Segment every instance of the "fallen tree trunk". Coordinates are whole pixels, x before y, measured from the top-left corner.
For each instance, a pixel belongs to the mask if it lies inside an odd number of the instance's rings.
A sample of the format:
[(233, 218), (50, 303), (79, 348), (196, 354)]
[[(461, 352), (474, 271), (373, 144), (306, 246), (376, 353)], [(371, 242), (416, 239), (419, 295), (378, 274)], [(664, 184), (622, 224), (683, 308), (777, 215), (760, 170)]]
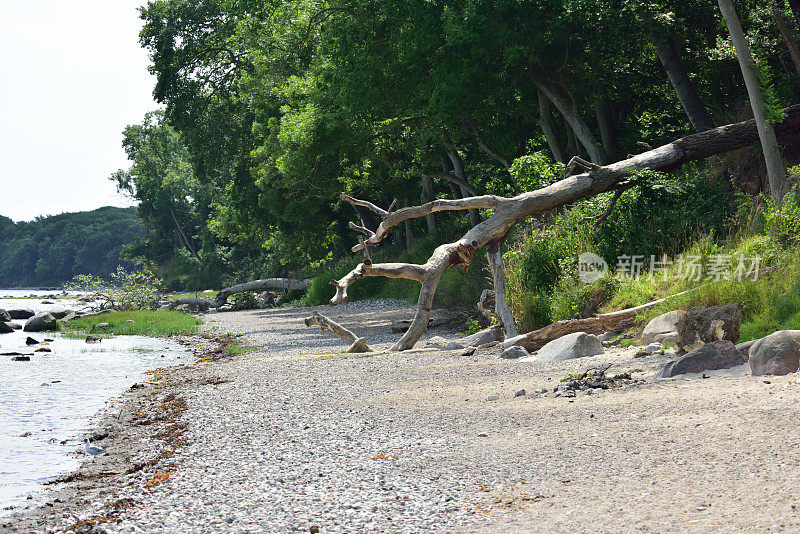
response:
[(355, 353), (372, 352), (367, 344), (365, 338), (359, 338), (356, 334), (340, 325), (334, 321), (314, 311), (311, 317), (306, 318), (304, 321), (307, 327), (316, 326), (320, 327), (321, 334), (324, 330), (328, 330), (350, 345), (346, 353)]
[(313, 280), (307, 279), (269, 278), (239, 284), (225, 288), (219, 291), (215, 299), (210, 299), (194, 297), (186, 297), (173, 301), (167, 308), (172, 309), (179, 305), (185, 304), (196, 307), (202, 310), (207, 310), (210, 308), (218, 308), (226, 304), (228, 298), (232, 295), (245, 292), (256, 291), (263, 291), (271, 289), (285, 289), (289, 290), (302, 289), (307, 289)]
[[(406, 350), (413, 347), (427, 328), (436, 288), (444, 272), (455, 264), (467, 269), (474, 254), (484, 247), (503, 242), (512, 228), (527, 217), (606, 192), (614, 190), (627, 182), (631, 174), (644, 169), (671, 171), (690, 161), (703, 159), (755, 144), (759, 139), (755, 121), (751, 120), (712, 129), (686, 137), (663, 146), (607, 166), (594, 165), (586, 172), (566, 178), (549, 186), (511, 198), (488, 195), (470, 197), (454, 200), (439, 199), (420, 206), (405, 207), (396, 211), (384, 210), (371, 203), (342, 194), (340, 199), (351, 204), (367, 207), (379, 215), (382, 220), (375, 232), (350, 224), (368, 237), (351, 249), (355, 252), (378, 244), (387, 236), (391, 228), (409, 219), (423, 217), (434, 212), (476, 209), (492, 209), (493, 214), (467, 232), (460, 240), (438, 246), (427, 262), (423, 265), (400, 263), (374, 264), (367, 258), (345, 277), (331, 282), (337, 290), (330, 302), (334, 306), (347, 300), (347, 287), (363, 277), (381, 276), (414, 280), (421, 283), (417, 312), (410, 328), (391, 350)], [(778, 134), (788, 134), (800, 131), (800, 105), (785, 109), (787, 118), (774, 128)]]
[(636, 311), (628, 313), (609, 316), (599, 316), (589, 318), (559, 321), (538, 330), (509, 339), (504, 342), (504, 348), (516, 345), (522, 346), (530, 352), (537, 351), (549, 342), (569, 334), (580, 332), (596, 335), (612, 331), (621, 331), (631, 327), (636, 319)]

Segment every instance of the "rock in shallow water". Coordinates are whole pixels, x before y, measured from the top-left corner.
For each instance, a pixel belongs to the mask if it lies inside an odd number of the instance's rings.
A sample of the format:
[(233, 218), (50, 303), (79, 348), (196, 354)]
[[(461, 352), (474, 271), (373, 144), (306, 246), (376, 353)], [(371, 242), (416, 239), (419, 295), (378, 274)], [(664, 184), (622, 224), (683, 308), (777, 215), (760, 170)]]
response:
[(43, 312), (32, 317), (27, 321), (24, 327), (24, 332), (38, 332), (54, 330), (57, 328), (57, 323), (55, 317), (49, 313)]
[(0, 322), (9, 322), (13, 319), (11, 317), (6, 310), (2, 309), (0, 309)]
[(11, 333), (15, 330), (14, 329), (9, 322), (0, 321), (0, 334), (4, 334)]
[(34, 316), (36, 314), (32, 310), (26, 309), (15, 309), (13, 310), (8, 310), (9, 317), (14, 320), (26, 320)]

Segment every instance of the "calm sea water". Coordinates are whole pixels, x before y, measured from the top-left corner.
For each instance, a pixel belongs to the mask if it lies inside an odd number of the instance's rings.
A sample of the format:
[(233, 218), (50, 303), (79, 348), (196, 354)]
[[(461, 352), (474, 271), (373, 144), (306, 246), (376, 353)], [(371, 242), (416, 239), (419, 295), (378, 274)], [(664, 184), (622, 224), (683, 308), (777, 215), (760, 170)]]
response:
[[(108, 400), (124, 391), (136, 382), (145, 381), (145, 371), (192, 361), (192, 356), (175, 342), (136, 336), (121, 336), (94, 344), (87, 344), (81, 340), (68, 339), (52, 334), (29, 334), (17, 331), (11, 334), (0, 334), (0, 353), (15, 352), (32, 355), (30, 362), (15, 362), (8, 356), (0, 356), (0, 516), (11, 514), (36, 502), (43, 491), (43, 482), (74, 470), (86, 459), (82, 452), (82, 436), (91, 425), (93, 416), (100, 416)], [(0, 289), (0, 309), (26, 308), (37, 312), (52, 309), (74, 309), (80, 306), (75, 300), (53, 300), (53, 304), (42, 304), (42, 299), (11, 299), (7, 298), (61, 293), (57, 291)], [(40, 341), (51, 337), (51, 353), (32, 353), (36, 346), (27, 347), (24, 342), (29, 335)]]

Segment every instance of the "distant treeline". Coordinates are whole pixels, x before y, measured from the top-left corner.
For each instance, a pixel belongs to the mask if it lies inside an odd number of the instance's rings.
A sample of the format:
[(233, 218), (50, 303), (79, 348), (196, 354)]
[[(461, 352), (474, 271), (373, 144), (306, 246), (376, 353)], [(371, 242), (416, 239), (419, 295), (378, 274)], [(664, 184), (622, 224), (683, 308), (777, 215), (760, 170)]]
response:
[(9, 218), (0, 216), (0, 287), (24, 286), (22, 287), (59, 285), (70, 280), (77, 274), (92, 274), (103, 275), (114, 271), (121, 262), (120, 254), (124, 246), (134, 241), (138, 235), (145, 233), (135, 208), (104, 207), (90, 212), (65, 213), (58, 215), (37, 218), (30, 222), (14, 222)]

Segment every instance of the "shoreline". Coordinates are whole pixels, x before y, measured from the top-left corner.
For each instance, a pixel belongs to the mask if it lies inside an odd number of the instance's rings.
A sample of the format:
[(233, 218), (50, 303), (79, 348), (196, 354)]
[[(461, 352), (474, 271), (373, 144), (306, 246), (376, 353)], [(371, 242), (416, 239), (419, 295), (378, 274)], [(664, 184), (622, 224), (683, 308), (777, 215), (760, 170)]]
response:
[[(432, 329), (417, 349), (398, 354), (385, 350), (398, 335), (391, 333), (391, 322), (413, 315), (413, 308), (348, 303), (330, 316), (367, 338), (377, 353), (346, 356), (342, 341), (302, 326), (302, 318), (315, 308), (262, 310), (206, 314), (202, 332), (232, 332), (255, 351), (170, 369), (147, 386), (122, 394), (118, 430), (107, 438), (110, 451), (123, 451), (117, 473), (144, 464), (136, 472), (68, 483), (60, 502), (4, 532), (47, 532), (77, 525), (76, 532), (303, 532), (421, 531), (451, 532), (602, 531), (702, 532), (737, 531), (794, 531), (800, 528), (800, 503), (795, 502), (794, 482), (800, 475), (800, 435), (791, 406), (800, 401), (799, 376), (751, 377), (743, 367), (669, 379), (654, 378), (669, 356), (655, 354), (636, 358), (637, 347), (610, 349), (601, 356), (563, 362), (531, 363), (499, 359), (499, 346), (478, 350), (472, 355), (426, 347), (425, 340), (436, 335), (452, 336), (456, 333)], [(625, 386), (592, 394), (553, 398), (552, 389), (565, 376), (610, 362), (615, 373), (629, 372), (636, 379)], [(90, 477), (112, 467), (112, 455), (87, 462), (81, 472)]]
[(123, 392), (109, 399), (104, 407), (90, 419), (94, 422), (83, 435), (112, 453), (86, 458), (78, 469), (43, 483), (44, 490), (37, 497), (42, 503), (31, 509), (0, 517), (0, 532), (48, 532), (63, 531), (88, 532), (94, 527), (113, 522), (119, 513), (136, 505), (130, 498), (123, 497), (105, 505), (101, 513), (87, 514), (86, 510), (112, 492), (123, 493), (146, 476), (145, 484), (150, 481), (157, 471), (167, 472), (173, 467), (170, 460), (185, 444), (184, 427), (179, 420), (186, 406), (183, 399), (174, 395), (179, 385), (191, 380), (196, 364), (205, 361), (216, 361), (228, 357), (222, 353), (230, 344), (227, 340), (202, 333), (192, 335), (163, 338), (175, 341), (196, 357), (195, 362), (146, 371), (147, 379), (136, 383)]

